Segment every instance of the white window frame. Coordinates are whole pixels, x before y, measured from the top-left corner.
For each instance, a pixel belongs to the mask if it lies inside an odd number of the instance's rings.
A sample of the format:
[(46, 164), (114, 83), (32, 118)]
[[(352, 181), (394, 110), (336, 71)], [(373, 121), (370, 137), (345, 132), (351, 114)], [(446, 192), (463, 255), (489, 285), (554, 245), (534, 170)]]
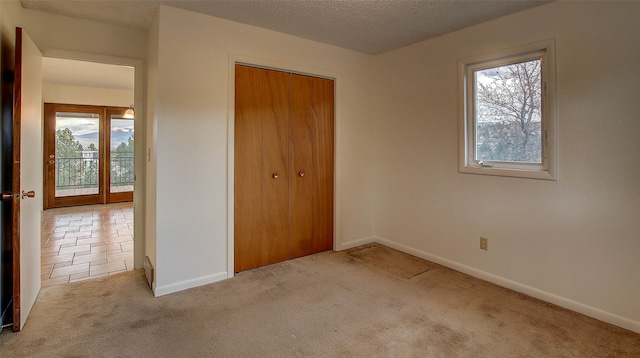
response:
[[(525, 45), (464, 58), (458, 61), (459, 101), (460, 110), (459, 157), (459, 173), (465, 173), (552, 180), (557, 180), (556, 161), (556, 86), (555, 63), (555, 41), (552, 39)], [(542, 164), (536, 164), (505, 162), (479, 162), (475, 160), (476, 140), (475, 130), (476, 126), (474, 102), (474, 72), (480, 70), (512, 64), (535, 59), (541, 59), (542, 87)]]

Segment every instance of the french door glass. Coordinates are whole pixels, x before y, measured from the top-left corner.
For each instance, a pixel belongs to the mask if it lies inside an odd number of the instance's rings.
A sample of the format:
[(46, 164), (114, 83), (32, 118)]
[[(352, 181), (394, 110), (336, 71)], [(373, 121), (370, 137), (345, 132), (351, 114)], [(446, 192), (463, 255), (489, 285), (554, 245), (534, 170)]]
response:
[(111, 201), (120, 201), (132, 196), (134, 181), (134, 119), (123, 118), (121, 111), (116, 112), (108, 110), (110, 124), (109, 149), (110, 168), (109, 173), (110, 178), (109, 183), (109, 190)]
[(99, 114), (90, 113), (56, 112), (55, 135), (55, 198), (74, 196), (96, 195), (100, 193), (99, 180), (101, 174), (100, 167), (100, 118)]

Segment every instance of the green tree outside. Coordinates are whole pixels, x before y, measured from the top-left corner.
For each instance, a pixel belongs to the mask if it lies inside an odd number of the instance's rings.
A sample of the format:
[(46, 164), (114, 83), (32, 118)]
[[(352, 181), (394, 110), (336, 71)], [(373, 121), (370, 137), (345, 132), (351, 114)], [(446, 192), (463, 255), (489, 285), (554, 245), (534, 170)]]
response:
[(66, 187), (72, 185), (76, 185), (80, 184), (81, 178), (79, 174), (81, 169), (81, 161), (83, 148), (79, 141), (76, 140), (70, 128), (65, 128), (56, 130), (56, 187)]
[(120, 145), (111, 151), (111, 186), (126, 185), (132, 185), (134, 176), (134, 137), (132, 134), (126, 142), (121, 142)]

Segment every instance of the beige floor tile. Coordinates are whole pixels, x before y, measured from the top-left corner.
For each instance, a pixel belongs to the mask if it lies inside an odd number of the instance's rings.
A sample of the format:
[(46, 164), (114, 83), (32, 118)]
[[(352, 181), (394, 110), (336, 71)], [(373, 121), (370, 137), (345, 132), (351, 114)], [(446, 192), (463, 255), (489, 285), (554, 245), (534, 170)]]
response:
[(97, 261), (103, 261), (107, 259), (107, 253), (96, 253), (94, 254), (90, 254), (80, 255), (76, 254), (73, 259), (73, 265), (79, 264), (82, 263), (89, 263)]
[(78, 239), (79, 238), (86, 238), (91, 237), (91, 232), (86, 232), (79, 231), (75, 232), (68, 232), (66, 233), (64, 238), (67, 239), (74, 238)]
[(54, 264), (54, 268), (57, 268), (70, 266), (74, 263), (71, 261), (64, 261), (66, 262), (62, 262), (56, 263)]
[(53, 255), (57, 255), (60, 248), (59, 244), (58, 246), (49, 246), (41, 248), (41, 255), (44, 256)]
[(51, 273), (54, 266), (54, 264), (45, 264), (41, 265), (41, 275), (44, 276), (49, 277)]
[(41, 282), (41, 286), (42, 288), (54, 286), (67, 283), (69, 282), (69, 276), (59, 276), (61, 277), (51, 278), (46, 280), (42, 280)]
[(65, 226), (63, 227), (57, 227), (54, 231), (54, 233), (66, 233), (64, 234), (71, 232), (77, 232), (79, 231), (79, 227), (71, 227)]
[(90, 244), (86, 244), (86, 245), (75, 246), (67, 247), (61, 247), (59, 254), (62, 255), (72, 253), (79, 253), (81, 252), (90, 253), (91, 248)]
[(91, 276), (120, 271), (126, 270), (127, 268), (123, 259), (122, 261), (112, 262), (106, 264), (98, 265), (91, 265), (90, 270), (90, 274)]
[(70, 253), (70, 254), (51, 256), (42, 257), (41, 259), (41, 263), (42, 265), (51, 264), (55, 264), (67, 262), (72, 262), (74, 257), (74, 253)]
[(82, 272), (84, 273), (73, 274), (69, 275), (69, 282), (73, 282), (84, 278), (89, 278), (89, 272)]
[(125, 260), (133, 257), (132, 253), (128, 252), (121, 252), (119, 253), (110, 253), (106, 255), (106, 258), (108, 262), (112, 262), (123, 261)]
[(105, 241), (108, 243), (126, 243), (133, 242), (133, 238), (131, 235), (127, 235), (125, 236), (119, 236), (107, 238)]
[(106, 240), (102, 238), (96, 237), (90, 237), (88, 238), (79, 238), (76, 243), (77, 245), (94, 244), (100, 243), (102, 242), (106, 243)]
[(91, 247), (91, 253), (106, 252), (123, 252), (119, 243), (108, 243), (106, 244), (92, 244)]
[(118, 236), (134, 235), (132, 234), (134, 234), (133, 231), (132, 231), (127, 228), (125, 229), (119, 229), (117, 230)]
[(65, 232), (51, 232), (47, 233), (43, 232), (42, 235), (44, 237), (51, 239), (62, 239), (64, 238)]
[(77, 239), (75, 238), (70, 238), (66, 239), (61, 239), (49, 240), (47, 244), (47, 246), (59, 246), (69, 244), (75, 244)]
[(82, 263), (82, 264), (66, 266), (64, 267), (54, 267), (54, 268), (51, 274), (51, 278), (74, 274), (77, 274), (90, 271), (90, 263)]
[(131, 242), (122, 242), (120, 243), (122, 251), (123, 252), (133, 252), (134, 250), (134, 244), (132, 239)]
[(41, 269), (42, 287), (47, 287), (72, 282), (84, 280), (133, 269), (133, 216), (132, 203), (117, 203), (119, 204), (98, 205), (53, 209), (45, 211), (42, 216), (41, 259)]

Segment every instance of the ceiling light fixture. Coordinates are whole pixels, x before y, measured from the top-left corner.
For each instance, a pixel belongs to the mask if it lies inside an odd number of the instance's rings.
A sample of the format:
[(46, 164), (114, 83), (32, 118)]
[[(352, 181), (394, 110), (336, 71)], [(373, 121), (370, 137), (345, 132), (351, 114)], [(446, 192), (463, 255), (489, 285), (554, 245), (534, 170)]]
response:
[(130, 105), (128, 109), (125, 112), (123, 116), (123, 118), (130, 119), (134, 119), (135, 115), (134, 109), (133, 105)]

